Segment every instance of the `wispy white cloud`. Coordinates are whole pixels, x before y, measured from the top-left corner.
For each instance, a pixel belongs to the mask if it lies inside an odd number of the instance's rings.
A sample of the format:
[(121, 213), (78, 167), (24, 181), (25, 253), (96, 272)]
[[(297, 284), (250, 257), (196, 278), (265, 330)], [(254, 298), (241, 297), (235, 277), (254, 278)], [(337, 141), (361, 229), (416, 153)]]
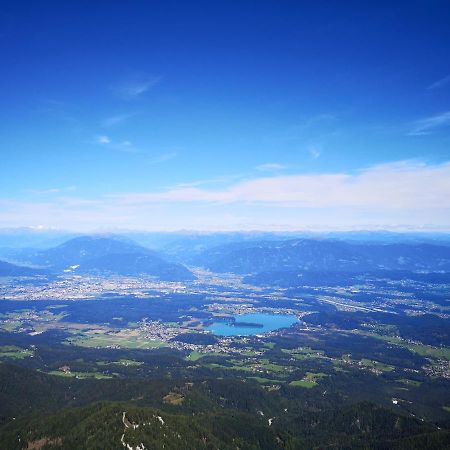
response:
[(117, 115), (111, 116), (106, 118), (101, 121), (101, 126), (108, 128), (113, 126), (118, 125), (126, 121), (131, 117), (134, 115), (132, 114), (119, 114), (121, 115)]
[(265, 176), (249, 180), (230, 182), (222, 188), (203, 188), (192, 186), (180, 186), (160, 191), (109, 194), (91, 198), (81, 198), (68, 194), (48, 196), (45, 202), (37, 202), (30, 198), (20, 201), (0, 199), (0, 226), (26, 226), (39, 224), (63, 228), (89, 229), (103, 227), (115, 227), (168, 230), (179, 229), (302, 229), (315, 227), (319, 229), (353, 229), (357, 228), (426, 229), (436, 228), (450, 230), (450, 162), (432, 165), (417, 161), (401, 161), (366, 168), (354, 173), (346, 172)]
[(64, 113), (64, 112), (67, 107), (67, 103), (58, 99), (45, 97), (46, 98), (42, 98), (40, 102), (41, 104), (39, 111), (42, 112), (49, 112)]
[[(94, 142), (99, 145), (107, 149), (112, 150), (129, 153), (149, 154), (137, 147), (129, 140), (113, 140), (110, 136), (106, 135), (99, 135), (95, 137)], [(149, 155), (146, 163), (151, 165), (161, 163), (173, 159), (178, 155), (176, 151), (170, 151), (154, 156)]]
[(129, 203), (137, 203), (157, 201), (171, 202), (265, 203), (288, 207), (321, 208), (352, 207), (392, 209), (399, 208), (425, 209), (450, 206), (450, 163), (432, 166), (412, 161), (399, 162), (370, 167), (355, 174), (341, 173), (305, 174), (282, 176), (262, 177), (237, 183), (220, 190), (209, 190), (192, 187), (176, 188), (162, 192), (140, 193), (115, 196), (117, 200)]
[(294, 141), (311, 137), (311, 135), (315, 136), (319, 139), (335, 134), (339, 120), (337, 115), (325, 113), (312, 116), (304, 119), (295, 124), (288, 126), (286, 129), (267, 137), (272, 140), (284, 142), (289, 141)]
[(264, 163), (266, 164), (261, 164), (257, 166), (256, 165), (256, 170), (264, 172), (275, 172), (284, 170), (288, 167), (286, 165), (278, 163)]
[(427, 135), (432, 133), (439, 129), (450, 126), (450, 111), (449, 111), (419, 120), (414, 123), (412, 128), (407, 135), (416, 136)]
[(24, 192), (29, 193), (35, 195), (47, 195), (56, 194), (67, 193), (76, 191), (76, 186), (65, 186), (67, 187), (62, 187), (43, 189), (25, 189)]
[(174, 151), (170, 152), (169, 152), (161, 154), (155, 157), (148, 160), (147, 162), (150, 164), (156, 164), (168, 161), (173, 159), (177, 157), (178, 153)]
[(117, 84), (112, 87), (114, 93), (121, 98), (129, 100), (134, 99), (140, 96), (155, 86), (161, 81), (162, 77), (160, 76), (136, 76), (123, 82)]
[(306, 120), (299, 125), (298, 124), (298, 128), (305, 130), (313, 127), (317, 125), (323, 126), (324, 123), (333, 123), (337, 121), (338, 120), (336, 115), (328, 113), (322, 113), (324, 114), (319, 114), (311, 117)]
[(318, 159), (321, 155), (322, 152), (321, 151), (317, 146), (310, 146), (308, 150), (310, 155), (313, 159)]
[(112, 142), (109, 146), (111, 149), (123, 152), (130, 153), (144, 153), (142, 150), (134, 146), (132, 142), (128, 140), (123, 140), (116, 142)]
[(445, 86), (450, 84), (450, 75), (448, 75), (448, 76), (436, 81), (428, 86), (427, 89), (427, 90), (431, 90), (438, 89), (445, 87)]
[(203, 179), (186, 182), (177, 183), (175, 187), (176, 188), (195, 187), (199, 186), (214, 185), (224, 185), (229, 184), (238, 180), (242, 180), (243, 176), (242, 174), (227, 174), (229, 175), (224, 175), (212, 178)]
[(143, 153), (142, 151), (134, 146), (131, 141), (127, 140), (115, 141), (107, 135), (100, 135), (96, 136), (94, 141), (101, 146), (106, 148), (112, 150), (120, 151), (130, 153)]
[(95, 138), (95, 139), (98, 144), (106, 145), (107, 144), (111, 143), (111, 139), (106, 135), (100, 135)]

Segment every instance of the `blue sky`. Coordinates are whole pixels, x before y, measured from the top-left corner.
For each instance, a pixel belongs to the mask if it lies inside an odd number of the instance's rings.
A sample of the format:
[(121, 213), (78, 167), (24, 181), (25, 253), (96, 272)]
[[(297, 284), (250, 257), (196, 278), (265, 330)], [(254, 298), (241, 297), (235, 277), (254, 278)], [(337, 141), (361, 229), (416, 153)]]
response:
[(154, 230), (195, 229), (353, 229), (357, 228), (426, 229), (450, 229), (450, 3), (444, 0), (408, 1), (401, 2), (303, 1), (178, 1), (44, 1), (40, 2), (2, 1), (0, 5), (0, 46), (2, 58), (0, 74), (0, 227), (37, 226), (83, 230), (129, 228)]

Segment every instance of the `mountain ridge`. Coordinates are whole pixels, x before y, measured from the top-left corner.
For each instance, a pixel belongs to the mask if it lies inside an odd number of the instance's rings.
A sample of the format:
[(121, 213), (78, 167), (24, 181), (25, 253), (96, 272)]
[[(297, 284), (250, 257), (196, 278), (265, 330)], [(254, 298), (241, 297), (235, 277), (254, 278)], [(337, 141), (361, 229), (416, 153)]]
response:
[(230, 272), (244, 275), (265, 272), (292, 270), (317, 271), (328, 270), (349, 272), (385, 269), (389, 270), (444, 271), (450, 271), (450, 247), (443, 245), (437, 245), (424, 243), (412, 244), (400, 243), (396, 244), (362, 243), (351, 243), (335, 240), (296, 239), (284, 241), (266, 241), (231, 244), (214, 248), (204, 253), (197, 258), (196, 263), (210, 270), (217, 272)]
[(183, 281), (195, 279), (194, 275), (182, 264), (166, 261), (159, 253), (139, 245), (127, 238), (119, 236), (81, 236), (69, 240), (57, 246), (44, 250), (25, 252), (21, 255), (23, 262), (56, 273), (112, 274), (132, 276), (143, 275), (154, 276), (165, 281)]

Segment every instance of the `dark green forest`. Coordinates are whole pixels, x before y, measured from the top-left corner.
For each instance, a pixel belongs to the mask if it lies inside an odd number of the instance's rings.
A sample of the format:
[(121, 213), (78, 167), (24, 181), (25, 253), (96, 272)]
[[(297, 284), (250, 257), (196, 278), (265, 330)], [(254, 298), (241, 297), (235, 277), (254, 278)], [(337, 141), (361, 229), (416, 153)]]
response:
[[(3, 425), (0, 429), (1, 448), (13, 450), (26, 448), (103, 449), (123, 449), (123, 442), (137, 449), (142, 443), (145, 448), (186, 449), (304, 449), (319, 448), (342, 449), (348, 448), (375, 449), (445, 449), (450, 445), (450, 432), (432, 424), (399, 414), (370, 402), (358, 402), (346, 405), (323, 402), (313, 396), (296, 395), (296, 390), (267, 391), (257, 384), (230, 379), (226, 380), (207, 379), (190, 382), (185, 380), (121, 378), (109, 380), (81, 380), (52, 376), (9, 364), (0, 364), (0, 414)], [(184, 400), (180, 406), (163, 401), (170, 393), (183, 396)]]

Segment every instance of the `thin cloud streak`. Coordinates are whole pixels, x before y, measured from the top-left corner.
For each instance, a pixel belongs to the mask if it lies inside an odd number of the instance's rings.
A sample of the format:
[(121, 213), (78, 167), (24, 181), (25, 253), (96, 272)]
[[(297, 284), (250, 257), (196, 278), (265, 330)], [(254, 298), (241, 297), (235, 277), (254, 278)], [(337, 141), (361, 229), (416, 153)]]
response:
[(287, 166), (283, 164), (277, 163), (267, 163), (256, 166), (256, 170), (264, 172), (272, 172), (281, 171), (287, 169)]
[(243, 174), (234, 174), (232, 175), (225, 175), (213, 178), (206, 179), (202, 179), (189, 182), (181, 182), (176, 184), (174, 188), (178, 188), (193, 187), (209, 185), (226, 184), (243, 178)]
[(134, 146), (131, 141), (127, 140), (117, 141), (113, 141), (109, 136), (105, 135), (100, 135), (95, 137), (95, 142), (101, 146), (108, 149), (113, 150), (129, 153), (143, 153), (142, 151)]
[(450, 126), (450, 111), (439, 114), (416, 121), (412, 129), (408, 134), (410, 136), (417, 136), (428, 135), (434, 132), (438, 129)]
[(174, 151), (172, 152), (170, 152), (164, 153), (149, 160), (148, 161), (149, 164), (157, 164), (165, 162), (173, 159), (177, 157), (178, 155), (178, 153)]
[(132, 114), (120, 114), (122, 115), (117, 115), (108, 117), (102, 120), (101, 122), (101, 126), (105, 128), (109, 128), (120, 124), (126, 121), (134, 115)]
[(433, 83), (427, 87), (427, 90), (431, 90), (438, 89), (442, 88), (449, 84), (450, 84), (450, 75), (447, 76)]
[(158, 84), (159, 84), (162, 78), (161, 76), (151, 76), (149, 77), (136, 77), (113, 86), (112, 89), (115, 94), (122, 99), (131, 100), (139, 97), (145, 93)]
[(41, 195), (60, 194), (66, 192), (72, 192), (76, 191), (76, 186), (66, 186), (68, 187), (41, 189), (43, 190), (33, 189), (25, 189), (24, 192), (29, 193), (35, 195)]
[(314, 159), (318, 159), (321, 155), (322, 152), (321, 151), (318, 147), (314, 146), (311, 146), (309, 149), (309, 153), (312, 158)]

